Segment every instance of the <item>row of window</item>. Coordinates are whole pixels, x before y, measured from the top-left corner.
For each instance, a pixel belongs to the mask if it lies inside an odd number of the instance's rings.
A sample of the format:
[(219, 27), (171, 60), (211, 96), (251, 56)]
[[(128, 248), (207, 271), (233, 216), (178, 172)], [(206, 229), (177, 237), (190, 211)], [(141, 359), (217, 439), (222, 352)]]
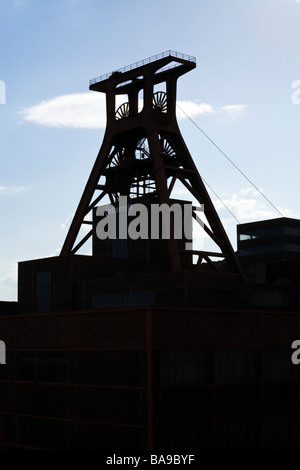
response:
[[(291, 362), (291, 350), (280, 350), (248, 351), (217, 351), (213, 352), (199, 351), (154, 351), (154, 371), (155, 383), (173, 387), (204, 385), (207, 381), (207, 376), (211, 377), (209, 382), (217, 385), (226, 384), (252, 384), (256, 382), (272, 383), (296, 381), (299, 377), (298, 368)], [(61, 383), (69, 382), (68, 369), (72, 369), (73, 381), (77, 383), (114, 386), (121, 385), (130, 385), (134, 386), (145, 385), (147, 372), (146, 353), (142, 351), (77, 351), (70, 354), (65, 351), (16, 351), (16, 380)], [(0, 379), (12, 378), (14, 374), (10, 371), (11, 357), (10, 351), (7, 355), (7, 364), (0, 368)]]
[(261, 448), (266, 450), (285, 449), (300, 449), (300, 420), (299, 416), (281, 416), (266, 418), (261, 422), (253, 420), (231, 421), (216, 423), (208, 430), (205, 425), (177, 427), (164, 427), (161, 432), (161, 445), (168, 450), (178, 450), (179, 448), (190, 449), (204, 449), (208, 447), (214, 448), (220, 450), (226, 449), (237, 450)]
[(155, 301), (155, 294), (154, 290), (144, 290), (140, 291), (136, 291), (121, 293), (116, 292), (116, 293), (105, 294), (95, 295), (92, 298), (92, 309), (120, 308), (126, 308), (136, 306), (154, 305)]
[[(269, 383), (295, 381), (300, 376), (296, 367), (292, 364), (290, 350), (264, 350), (260, 359), (255, 351), (215, 351), (212, 356), (213, 380), (216, 385), (227, 384), (250, 384), (256, 382), (257, 369), (260, 369), (263, 382)], [(205, 384), (205, 378), (208, 365), (206, 363), (206, 353), (201, 351), (163, 351), (161, 354), (161, 381), (162, 385), (170, 386), (191, 385)]]
[(238, 255), (241, 256), (257, 255), (264, 254), (276, 253), (287, 252), (299, 253), (300, 251), (300, 245), (289, 243), (281, 243), (279, 244), (268, 244), (260, 246), (250, 247), (244, 249), (242, 248), (238, 250)]
[[(132, 291), (123, 293), (119, 292), (105, 294), (101, 294), (92, 296), (92, 309), (120, 308), (124, 308), (136, 306), (150, 305), (154, 305), (155, 301), (155, 294), (154, 290), (144, 290), (136, 291), (132, 290)], [(51, 310), (51, 275), (50, 271), (37, 273), (36, 300), (36, 311), (39, 313), (49, 313)], [(123, 240), (116, 240), (116, 250), (123, 250), (122, 246)], [(117, 257), (123, 257), (120, 252)]]
[[(267, 450), (278, 449), (300, 449), (300, 443), (300, 416), (280, 416), (267, 418), (261, 422), (253, 420), (219, 422), (209, 426), (209, 430), (203, 423), (199, 425), (163, 427), (155, 432), (155, 438), (158, 448), (172, 450), (185, 449), (198, 450), (210, 447), (217, 449), (231, 449), (236, 450), (262, 448)], [(17, 435), (14, 431), (15, 427), (13, 417), (4, 413), (0, 418), (2, 433), (2, 442), (7, 443), (16, 442), (20, 446), (42, 449), (60, 450), (69, 448), (68, 425), (67, 421), (52, 419), (46, 419), (24, 416), (17, 416)], [(101, 449), (104, 442), (100, 440), (95, 443), (95, 448)], [(95, 430), (97, 436), (97, 430), (94, 426), (90, 431), (95, 441)], [(105, 432), (104, 428), (99, 434)], [(127, 432), (125, 427), (123, 432)]]
[(17, 416), (17, 436), (15, 437), (15, 428), (13, 420), (11, 416), (4, 414), (0, 416), (0, 422), (2, 429), (2, 442), (7, 443), (15, 442), (15, 438), (18, 445), (28, 447), (39, 449), (63, 450), (68, 448), (68, 423), (62, 420), (48, 419), (42, 419), (24, 416)]
[(242, 241), (252, 240), (259, 239), (266, 239), (271, 237), (288, 235), (293, 236), (300, 237), (300, 228), (288, 227), (275, 227), (271, 228), (266, 228), (258, 230), (249, 230), (239, 234), (239, 240)]

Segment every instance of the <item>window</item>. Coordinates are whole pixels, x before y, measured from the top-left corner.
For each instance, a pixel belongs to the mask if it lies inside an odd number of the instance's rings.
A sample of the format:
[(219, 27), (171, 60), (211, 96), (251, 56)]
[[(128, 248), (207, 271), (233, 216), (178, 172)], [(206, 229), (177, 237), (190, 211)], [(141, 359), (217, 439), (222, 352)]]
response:
[(198, 426), (186, 426), (180, 427), (176, 426), (168, 427), (162, 427), (160, 441), (158, 447), (159, 448), (178, 451), (178, 449), (189, 449), (193, 450), (198, 449), (205, 449), (205, 434), (206, 436), (204, 425), (199, 424)]
[(133, 291), (121, 293), (119, 292), (95, 295), (92, 298), (92, 309), (118, 308), (149, 305), (154, 305), (155, 301), (155, 295), (154, 290)]
[[(119, 212), (117, 212), (116, 215), (116, 240), (112, 240), (112, 256), (113, 258), (117, 258), (126, 259), (127, 257), (127, 239), (119, 239), (120, 223), (120, 219)], [(126, 232), (127, 231), (127, 227), (125, 227)]]
[(37, 304), (36, 306), (37, 312), (50, 312), (51, 308), (51, 275), (50, 271), (41, 272), (37, 273), (37, 281), (36, 300)]
[(291, 360), (291, 354), (289, 350), (284, 349), (282, 350), (267, 350), (263, 351), (263, 381), (268, 383), (283, 382), (294, 381), (297, 377), (297, 373), (296, 369)]
[(52, 450), (67, 449), (67, 423), (63, 421), (47, 419), (40, 419), (23, 416), (18, 416), (18, 444), (21, 445), (42, 449), (48, 449)]
[(201, 351), (161, 351), (161, 384), (164, 386), (185, 386), (200, 385), (204, 383), (204, 357), (205, 353)]
[(285, 449), (290, 446), (291, 426), (291, 418), (288, 416), (283, 416), (279, 417), (273, 417), (265, 419), (263, 425), (264, 449)]
[(121, 240), (117, 239), (119, 240), (113, 240), (112, 243), (112, 256), (113, 258), (117, 258), (126, 259), (127, 257), (127, 240)]
[(215, 381), (216, 384), (230, 384), (249, 383), (253, 383), (255, 378), (255, 364), (254, 351), (217, 351), (215, 354), (215, 365), (214, 369)]
[(240, 241), (250, 240), (258, 238), (257, 237), (257, 236), (249, 234), (240, 234), (239, 237)]
[(47, 382), (54, 382), (61, 383), (67, 381), (67, 353), (64, 351), (18, 351), (16, 360), (17, 380)]
[(284, 228), (284, 232), (286, 235), (297, 236), (295, 237), (300, 237), (300, 228), (286, 227)]
[[(2, 437), (2, 442), (9, 443), (13, 442), (14, 435), (13, 431), (13, 427), (12, 416), (11, 416), (7, 414), (1, 414), (0, 412), (0, 446), (1, 444), (1, 437)], [(1, 430), (2, 432), (2, 436), (1, 435)]]
[(272, 228), (268, 228), (255, 230), (250, 230), (239, 234), (239, 240), (242, 241), (260, 239), (265, 239), (276, 236), (283, 236), (284, 232), (284, 231), (283, 227), (276, 227)]
[(255, 421), (230, 421), (228, 422), (216, 423), (214, 431), (215, 437), (215, 447), (217, 450), (224, 449), (231, 450), (229, 449), (234, 449), (238, 450), (255, 448)]

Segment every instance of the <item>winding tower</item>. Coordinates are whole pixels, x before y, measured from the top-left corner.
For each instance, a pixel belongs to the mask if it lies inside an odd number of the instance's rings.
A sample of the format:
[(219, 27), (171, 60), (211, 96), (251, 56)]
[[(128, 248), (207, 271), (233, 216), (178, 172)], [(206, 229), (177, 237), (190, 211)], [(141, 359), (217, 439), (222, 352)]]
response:
[[(90, 90), (106, 93), (107, 124), (102, 144), (61, 251), (61, 255), (76, 253), (93, 234), (93, 224), (89, 215), (105, 196), (109, 197), (111, 204), (116, 205), (121, 195), (126, 197), (131, 201), (146, 196), (154, 197), (158, 203), (170, 205), (173, 188), (177, 181), (181, 182), (191, 195), (204, 209), (204, 220), (199, 219), (193, 206), (193, 218), (200, 222), (203, 229), (217, 248), (213, 251), (185, 250), (172, 235), (167, 241), (170, 270), (176, 272), (183, 270), (185, 256), (198, 255), (195, 269), (200, 270), (203, 265), (217, 271), (224, 269), (229, 272), (242, 274), (238, 260), (198, 171), (180, 132), (176, 116), (176, 105), (177, 79), (182, 75), (196, 68), (196, 58), (172, 51), (167, 51), (97, 78), (90, 80)], [(90, 230), (79, 240), (79, 231), (84, 224), (91, 224)], [(218, 264), (213, 260), (224, 261)], [(124, 101), (119, 105), (121, 97)]]

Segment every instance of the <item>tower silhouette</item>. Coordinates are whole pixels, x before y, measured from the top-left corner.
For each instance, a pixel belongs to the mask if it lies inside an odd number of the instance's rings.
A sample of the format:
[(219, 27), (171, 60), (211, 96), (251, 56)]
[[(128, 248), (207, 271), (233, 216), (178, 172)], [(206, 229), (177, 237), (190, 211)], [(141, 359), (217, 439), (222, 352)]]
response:
[[(181, 271), (184, 266), (184, 257), (191, 254), (199, 256), (196, 269), (200, 270), (203, 263), (215, 271), (224, 270), (242, 274), (239, 263), (229, 240), (179, 129), (176, 116), (176, 87), (178, 78), (196, 67), (196, 59), (170, 50), (160, 54), (94, 79), (90, 81), (90, 90), (106, 93), (107, 126), (102, 144), (61, 251), (61, 255), (76, 253), (93, 234), (93, 226), (81, 240), (77, 241), (79, 231), (83, 224), (94, 224), (86, 218), (104, 197), (108, 196), (112, 204), (116, 205), (120, 196), (126, 196), (135, 201), (144, 195), (155, 197), (159, 204), (170, 205), (173, 189), (176, 182), (180, 182), (204, 209), (205, 221), (201, 220), (201, 226), (217, 248), (213, 251), (185, 250), (172, 235), (167, 241), (170, 270)], [(125, 97), (125, 101), (118, 107), (118, 96)], [(199, 221), (195, 209), (192, 216)], [(212, 262), (215, 257), (224, 263)]]

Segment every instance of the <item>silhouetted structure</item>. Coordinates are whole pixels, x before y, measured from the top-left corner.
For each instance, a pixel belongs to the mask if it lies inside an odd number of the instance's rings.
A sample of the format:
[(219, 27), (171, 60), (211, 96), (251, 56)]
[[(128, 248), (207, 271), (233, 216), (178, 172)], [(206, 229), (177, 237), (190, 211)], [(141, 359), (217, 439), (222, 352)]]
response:
[[(0, 418), (3, 449), (29, 448), (50, 449), (164, 449), (177, 451), (187, 449), (299, 448), (299, 420), (300, 404), (297, 368), (291, 363), (291, 344), (299, 333), (299, 258), (300, 242), (299, 238), (300, 222), (292, 219), (280, 219), (240, 225), (238, 229), (238, 253), (234, 252), (179, 130), (176, 119), (176, 84), (178, 77), (195, 67), (195, 58), (169, 51), (91, 81), (90, 89), (107, 93), (107, 126), (103, 142), (59, 257), (19, 262), (19, 288), (18, 311), (6, 303), (1, 304), (1, 335), (7, 346), (7, 366), (0, 366)], [(175, 200), (172, 190), (179, 180), (204, 209), (203, 229), (216, 248), (211, 251), (186, 249), (186, 239), (112, 239), (100, 240), (97, 236), (97, 208), (107, 195), (114, 208), (122, 196), (126, 196), (130, 204), (142, 203), (147, 207), (156, 204), (189, 203)], [(92, 240), (92, 256), (81, 255), (76, 253), (88, 240)], [(117, 96), (126, 94), (127, 102), (117, 106)], [(90, 230), (82, 236), (81, 226), (89, 226)]]

